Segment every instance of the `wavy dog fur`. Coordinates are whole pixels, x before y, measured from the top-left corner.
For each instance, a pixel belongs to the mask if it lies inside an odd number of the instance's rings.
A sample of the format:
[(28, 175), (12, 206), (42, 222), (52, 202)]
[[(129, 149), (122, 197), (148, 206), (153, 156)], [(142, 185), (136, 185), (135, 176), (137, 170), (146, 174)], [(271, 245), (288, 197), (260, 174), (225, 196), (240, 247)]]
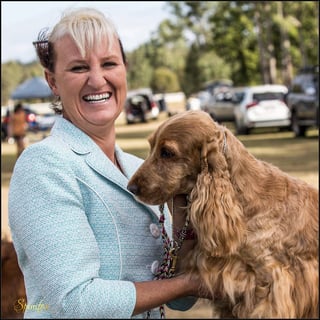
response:
[(188, 194), (190, 199), (189, 208), (190, 219), (197, 236), (197, 243), (182, 264), (185, 272), (200, 276), (214, 297), (213, 304), (220, 312), (220, 317), (255, 318), (319, 318), (318, 283), (318, 190), (304, 182), (292, 177), (270, 164), (256, 159), (228, 129), (214, 122), (204, 111), (189, 111), (170, 118), (163, 123), (149, 138), (151, 149), (148, 157), (129, 182), (128, 187), (140, 201), (155, 205), (167, 202), (176, 194)]

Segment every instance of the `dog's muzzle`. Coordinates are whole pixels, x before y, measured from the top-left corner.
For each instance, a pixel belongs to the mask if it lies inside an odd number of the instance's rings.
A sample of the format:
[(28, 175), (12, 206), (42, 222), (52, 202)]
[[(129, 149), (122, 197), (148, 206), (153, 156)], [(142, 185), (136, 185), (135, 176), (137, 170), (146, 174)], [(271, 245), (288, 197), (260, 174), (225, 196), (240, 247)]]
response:
[(138, 185), (134, 184), (128, 184), (127, 189), (132, 193), (137, 196), (138, 194), (139, 196), (140, 190), (140, 189)]

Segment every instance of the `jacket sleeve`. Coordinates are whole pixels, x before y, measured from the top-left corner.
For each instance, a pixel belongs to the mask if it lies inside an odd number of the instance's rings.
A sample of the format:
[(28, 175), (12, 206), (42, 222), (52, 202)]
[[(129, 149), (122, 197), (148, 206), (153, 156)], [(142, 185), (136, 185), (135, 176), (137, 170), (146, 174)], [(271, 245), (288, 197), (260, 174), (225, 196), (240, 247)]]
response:
[(10, 185), (9, 196), (9, 220), (12, 236), (19, 258), (19, 264), (23, 271), (26, 281), (30, 282), (30, 295), (32, 299), (32, 291), (41, 293), (41, 297), (50, 307), (50, 316), (61, 318), (130, 318), (134, 309), (136, 298), (135, 288), (133, 282), (99, 278), (100, 261), (99, 256), (99, 249), (83, 208), (81, 194), (71, 167), (68, 163), (73, 159), (67, 160), (66, 149), (62, 153), (57, 147), (54, 151), (40, 143), (31, 146), (20, 156), (16, 164)]

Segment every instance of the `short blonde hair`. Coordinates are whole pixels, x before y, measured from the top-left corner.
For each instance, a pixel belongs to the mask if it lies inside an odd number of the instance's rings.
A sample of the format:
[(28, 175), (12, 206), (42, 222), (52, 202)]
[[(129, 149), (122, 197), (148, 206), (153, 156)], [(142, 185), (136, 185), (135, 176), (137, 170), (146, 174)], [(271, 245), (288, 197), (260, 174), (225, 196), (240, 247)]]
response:
[(62, 18), (53, 29), (48, 39), (53, 44), (58, 40), (67, 35), (71, 36), (78, 48), (82, 57), (85, 57), (87, 51), (92, 49), (101, 43), (102, 38), (107, 38), (109, 47), (109, 49), (112, 45), (114, 40), (119, 37), (114, 24), (99, 11), (92, 8), (80, 8), (76, 9), (70, 9), (64, 12)]
[(82, 57), (85, 57), (87, 51), (94, 49), (94, 47), (100, 44), (103, 38), (107, 38), (109, 49), (113, 44), (114, 39), (118, 39), (120, 46), (122, 57), (125, 64), (126, 62), (125, 53), (117, 31), (112, 21), (96, 9), (83, 7), (85, 8), (69, 9), (64, 12), (60, 21), (56, 24), (51, 33), (48, 32), (48, 28), (42, 29), (39, 33), (37, 41), (33, 42), (39, 59), (42, 66), (50, 71), (54, 71), (55, 60), (54, 43), (66, 35), (71, 36), (78, 48)]

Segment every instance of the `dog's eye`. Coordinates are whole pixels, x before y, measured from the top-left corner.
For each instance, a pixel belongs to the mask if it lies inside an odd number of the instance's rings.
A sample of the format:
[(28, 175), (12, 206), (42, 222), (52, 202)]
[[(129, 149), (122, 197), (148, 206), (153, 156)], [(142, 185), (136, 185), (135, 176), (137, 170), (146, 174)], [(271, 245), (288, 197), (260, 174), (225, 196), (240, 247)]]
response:
[(161, 158), (171, 158), (175, 156), (175, 154), (170, 150), (164, 147), (162, 147), (160, 151), (160, 154)]

